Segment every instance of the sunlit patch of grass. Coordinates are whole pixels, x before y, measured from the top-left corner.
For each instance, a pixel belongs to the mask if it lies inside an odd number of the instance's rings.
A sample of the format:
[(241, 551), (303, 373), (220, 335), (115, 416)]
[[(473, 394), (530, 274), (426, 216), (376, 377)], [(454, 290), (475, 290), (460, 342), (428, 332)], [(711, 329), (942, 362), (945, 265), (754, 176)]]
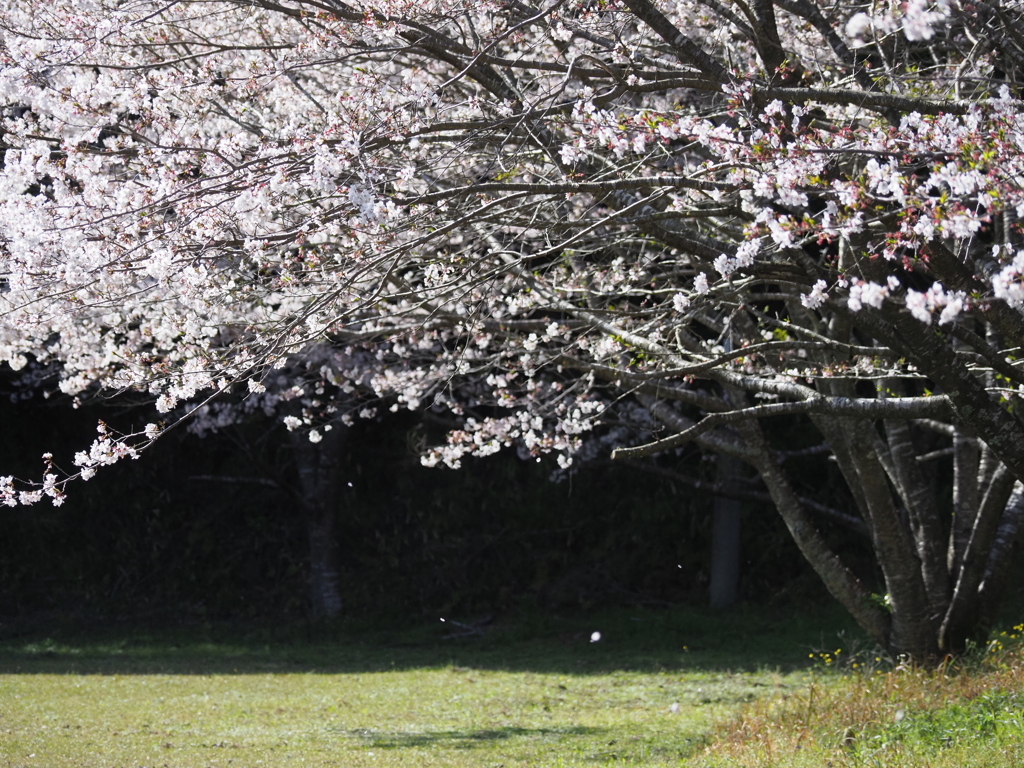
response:
[(440, 668), (354, 674), (122, 675), (8, 675), (0, 678), (0, 764), (11, 766), (203, 766), (233, 761), (237, 765), (567, 765), (612, 764), (675, 765), (703, 749), (708, 727), (728, 709), (765, 691), (797, 685), (771, 673), (738, 675), (699, 673), (683, 677), (675, 673), (610, 672), (591, 675), (494, 671), (451, 666)]
[(949, 660), (937, 669), (924, 669), (867, 652), (844, 655), (841, 649), (810, 654), (820, 663), (818, 674), (806, 690), (744, 705), (738, 715), (718, 727), (705, 752), (708, 766), (799, 768), (805, 766), (844, 768), (848, 766), (957, 768), (979, 766), (1011, 766), (1024, 764), (1024, 652), (1020, 640), (1024, 625), (1018, 625), (958, 662)]
[(1005, 632), (967, 659), (931, 671), (915, 668), (864, 647), (852, 631), (843, 636), (823, 628), (833, 620), (681, 611), (632, 611), (563, 620), (543, 616), (501, 626), (468, 641), (443, 640), (444, 626), (395, 631), (342, 627), (299, 630), (299, 635), (226, 626), (160, 633), (111, 629), (77, 635), (63, 631), (0, 638), (0, 766), (60, 768), (196, 768), (212, 766), (373, 766), (377, 768), (643, 765), (688, 768), (919, 768), (976, 768), (1024, 764), (1024, 656), (1020, 644), (1024, 626)]
[[(744, 701), (801, 689), (806, 675), (795, 664), (820, 632), (814, 625), (777, 620), (781, 636), (758, 644), (736, 633), (744, 623), (766, 633), (774, 626), (766, 616), (718, 616), (706, 613), (632, 611), (564, 621), (544, 618), (502, 627), (472, 641), (443, 641), (444, 626), (400, 632), (311, 631), (306, 640), (276, 640), (258, 632), (231, 638), (229, 629), (172, 633), (118, 632), (12, 637), (0, 642), (0, 766), (61, 768), (256, 766), (506, 766), (680, 765), (702, 757), (711, 728)], [(600, 642), (589, 641), (597, 628), (603, 633)]]

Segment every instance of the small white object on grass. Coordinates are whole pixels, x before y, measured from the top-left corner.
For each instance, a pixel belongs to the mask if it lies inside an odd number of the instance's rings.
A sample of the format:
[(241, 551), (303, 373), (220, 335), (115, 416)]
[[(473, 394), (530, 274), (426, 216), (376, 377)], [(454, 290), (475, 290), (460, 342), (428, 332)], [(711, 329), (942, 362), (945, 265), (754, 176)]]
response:
[(678, 702), (675, 702), (670, 705), (669, 710), (672, 714), (675, 714), (679, 712), (679, 710), (680, 706)]
[(595, 643), (601, 640), (602, 634), (598, 631), (596, 631), (591, 634), (590, 639), (590, 643)]

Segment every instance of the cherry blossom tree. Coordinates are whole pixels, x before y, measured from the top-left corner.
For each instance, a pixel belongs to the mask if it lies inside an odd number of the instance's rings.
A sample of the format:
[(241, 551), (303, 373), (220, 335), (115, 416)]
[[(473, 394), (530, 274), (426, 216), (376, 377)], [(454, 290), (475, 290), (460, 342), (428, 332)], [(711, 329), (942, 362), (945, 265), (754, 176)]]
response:
[[(869, 635), (895, 653), (925, 659), (961, 650), (991, 624), (1004, 591), (1024, 508), (1024, 429), (1018, 417), (1024, 292), (1024, 127), (1018, 82), (1024, 58), (1020, 2), (817, 3), (804, 0), (557, 0), (539, 7), (526, 2), (266, 0), (161, 3), (107, 0), (3, 1), (0, 16), (0, 101), (4, 110), (0, 180), (0, 358), (11, 366), (54, 365), (67, 396), (127, 388), (150, 393), (161, 416), (137, 436), (104, 434), (75, 460), (80, 476), (139, 450), (181, 416), (206, 429), (261, 408), (321, 446), (329, 428), (368, 410), (367, 397), (396, 407), (445, 409), (461, 423), (424, 461), (451, 465), (513, 445), (530, 454), (556, 453), (563, 468), (598, 450), (631, 461), (692, 443), (753, 466), (806, 559)], [(800, 497), (764, 417), (808, 419), (845, 478), (855, 517)], [(876, 597), (828, 545), (820, 515), (841, 519), (871, 542), (886, 592)], [(68, 478), (50, 464), (39, 486), (0, 482), (4, 503), (60, 500)], [(332, 482), (330, 456), (304, 460), (309, 499)], [(928, 463), (950, 454), (955, 467), (950, 499), (929, 478)], [(626, 438), (625, 422), (639, 425), (644, 439)]]

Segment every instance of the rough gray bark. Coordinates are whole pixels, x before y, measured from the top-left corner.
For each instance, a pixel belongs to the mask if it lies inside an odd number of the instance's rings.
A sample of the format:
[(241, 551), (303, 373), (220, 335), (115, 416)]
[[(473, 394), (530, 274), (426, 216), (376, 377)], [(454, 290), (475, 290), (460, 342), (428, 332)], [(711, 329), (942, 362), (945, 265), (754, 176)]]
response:
[(978, 511), (979, 501), (977, 476), (980, 465), (980, 452), (975, 438), (965, 433), (964, 429), (958, 429), (954, 436), (953, 521), (949, 541), (947, 560), (949, 571), (953, 574), (960, 568)]
[(848, 425), (851, 458), (857, 473), (857, 481), (864, 492), (870, 518), (875, 552), (884, 577), (892, 612), (890, 646), (917, 659), (934, 658), (937, 654), (938, 642), (917, 554), (908, 529), (893, 502), (892, 494), (886, 482), (886, 475), (873, 448), (870, 432), (875, 432), (872, 425), (861, 422)]
[(1024, 529), (1024, 485), (1018, 482), (1014, 487), (1010, 498), (1004, 510), (991, 546), (985, 573), (979, 587), (978, 632), (984, 632), (993, 626), (1001, 603), (1007, 588), (1015, 549), (1019, 547)]
[[(1004, 466), (1000, 465), (995, 471), (976, 515), (975, 522), (961, 557), (954, 592), (940, 630), (940, 647), (957, 650), (965, 646), (968, 639), (972, 639), (976, 632), (979, 603), (979, 589), (989, 564), (1000, 522), (1006, 511), (1015, 483), (1014, 478)], [(990, 573), (990, 578), (995, 579), (995, 575)]]
[(931, 484), (922, 471), (912, 441), (910, 429), (906, 422), (886, 421), (885, 428), (895, 470), (898, 476), (904, 502), (906, 506), (933, 620), (937, 620), (943, 614), (950, 597), (950, 583), (943, 542), (945, 536), (937, 502)]

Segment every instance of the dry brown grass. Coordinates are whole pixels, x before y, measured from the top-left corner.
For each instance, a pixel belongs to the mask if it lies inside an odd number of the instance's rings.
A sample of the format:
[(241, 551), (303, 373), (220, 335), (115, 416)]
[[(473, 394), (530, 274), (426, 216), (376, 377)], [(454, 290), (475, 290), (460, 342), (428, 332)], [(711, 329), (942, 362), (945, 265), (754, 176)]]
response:
[(709, 765), (722, 766), (797, 768), (804, 765), (822, 768), (846, 766), (911, 767), (1014, 766), (1024, 764), (1024, 653), (1018, 637), (1023, 625), (993, 641), (987, 648), (962, 661), (947, 660), (935, 670), (899, 664), (884, 670), (885, 658), (861, 654), (843, 659), (840, 653), (819, 654), (826, 666), (804, 692), (753, 702), (719, 728), (705, 754)]

